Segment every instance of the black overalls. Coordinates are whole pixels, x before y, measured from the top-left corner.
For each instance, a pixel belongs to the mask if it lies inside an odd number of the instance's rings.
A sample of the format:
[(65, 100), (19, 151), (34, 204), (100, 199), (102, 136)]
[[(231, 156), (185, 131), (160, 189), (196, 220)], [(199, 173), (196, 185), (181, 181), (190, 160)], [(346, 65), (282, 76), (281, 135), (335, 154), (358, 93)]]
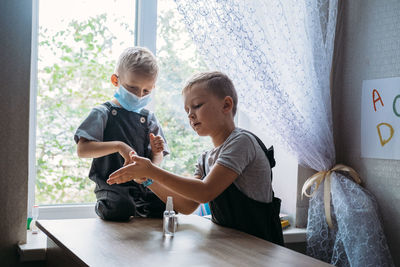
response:
[[(96, 183), (95, 193), (97, 200), (95, 211), (99, 217), (106, 220), (121, 221), (128, 220), (130, 216), (143, 217), (157, 217), (161, 218), (166, 206), (153, 192), (139, 184), (132, 181), (122, 184), (108, 185), (106, 181), (111, 173), (123, 166), (124, 160), (122, 156), (117, 152), (103, 157), (93, 159), (89, 174), (89, 178)], [(113, 107), (109, 102), (102, 104), (108, 108), (108, 118), (103, 137), (103, 141), (122, 141), (134, 149), (139, 156), (150, 158), (150, 152), (148, 148), (149, 143), (148, 110), (142, 110), (141, 114), (129, 111), (119, 107)]]
[[(223, 191), (220, 195), (209, 203), (212, 216), (212, 221), (220, 225), (233, 228), (261, 238), (279, 245), (284, 245), (281, 223), (279, 217), (281, 200), (273, 196), (273, 201), (270, 203), (265, 203), (254, 200), (248, 197), (238, 189), (233, 182), (228, 188)], [(267, 149), (258, 137), (251, 133), (256, 139), (264, 151), (268, 160), (270, 161), (271, 168), (276, 164), (273, 156), (273, 148)], [(271, 180), (272, 178), (272, 171), (271, 173)]]

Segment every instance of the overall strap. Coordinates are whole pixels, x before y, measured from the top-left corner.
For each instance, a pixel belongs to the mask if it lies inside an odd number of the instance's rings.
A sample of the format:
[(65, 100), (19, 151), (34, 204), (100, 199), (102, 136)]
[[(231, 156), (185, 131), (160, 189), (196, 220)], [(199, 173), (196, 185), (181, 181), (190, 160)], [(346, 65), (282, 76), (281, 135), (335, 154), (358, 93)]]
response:
[[(149, 124), (149, 119), (150, 111), (146, 109), (143, 108), (140, 112), (141, 115), (145, 117), (146, 117), (146, 120)], [(115, 107), (109, 102), (104, 102), (106, 103), (101, 104), (106, 107), (108, 111), (111, 111), (111, 108)]]
[(149, 114), (150, 116), (150, 111), (144, 108), (142, 109), (141, 109), (139, 113), (146, 118), (147, 125), (151, 124), (150, 123), (149, 116), (150, 118)]
[(267, 149), (263, 142), (253, 133), (249, 131), (245, 130), (245, 132), (249, 133), (253, 136), (254, 136), (257, 141), (263, 150), (269, 161), (271, 169), (272, 168), (276, 165), (276, 162), (274, 158), (274, 150), (273, 146), (272, 146)]
[(150, 112), (150, 111), (144, 108), (140, 110), (140, 114), (147, 117), (146, 118), (149, 116)]
[(104, 105), (108, 110), (109, 112), (110, 110), (112, 107), (112, 106), (110, 102), (106, 102), (101, 105)]
[[(271, 146), (267, 149), (263, 142), (257, 136), (251, 132), (246, 130), (243, 130), (246, 132), (252, 135), (257, 141), (260, 146), (264, 152), (269, 162), (271, 169), (276, 166), (276, 162), (274, 158), (274, 150), (273, 146)], [(203, 158), (203, 171), (204, 175), (206, 175), (205, 166), (205, 158)], [(271, 171), (271, 181), (272, 179), (272, 169)]]
[(264, 152), (269, 162), (271, 169), (271, 182), (273, 178), (272, 168), (276, 165), (276, 162), (274, 158), (274, 150), (273, 146), (271, 146), (267, 149), (263, 142), (262, 142), (260, 138), (259, 138), (253, 133), (249, 131), (245, 130), (244, 131), (252, 135), (257, 141), (260, 146)]

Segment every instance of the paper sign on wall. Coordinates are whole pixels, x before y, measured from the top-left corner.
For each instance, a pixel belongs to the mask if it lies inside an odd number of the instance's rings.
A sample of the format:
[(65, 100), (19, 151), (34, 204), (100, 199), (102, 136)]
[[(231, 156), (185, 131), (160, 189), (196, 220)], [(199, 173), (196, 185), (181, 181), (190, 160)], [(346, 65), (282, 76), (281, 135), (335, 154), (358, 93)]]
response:
[(400, 77), (395, 78), (391, 78), (371, 80), (367, 80), (363, 81), (362, 90), (361, 129), (361, 157), (388, 159), (400, 159)]

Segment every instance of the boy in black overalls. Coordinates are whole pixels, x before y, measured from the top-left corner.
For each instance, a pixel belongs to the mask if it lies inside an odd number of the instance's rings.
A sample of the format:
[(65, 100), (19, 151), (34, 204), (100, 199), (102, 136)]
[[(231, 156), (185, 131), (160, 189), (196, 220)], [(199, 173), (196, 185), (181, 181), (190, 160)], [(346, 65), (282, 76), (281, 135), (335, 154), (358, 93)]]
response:
[(283, 236), (279, 216), (281, 200), (275, 197), (272, 186), (272, 174), (271, 169), (275, 164), (273, 156), (257, 137), (245, 130), (235, 126), (234, 119), (238, 99), (233, 83), (226, 75), (220, 72), (205, 72), (192, 77), (183, 90), (184, 107), (191, 126), (199, 136), (209, 136), (215, 147), (205, 152), (199, 157), (193, 177), (182, 177), (168, 172), (151, 163), (148, 159), (135, 155), (131, 159), (136, 163), (124, 167), (110, 175), (107, 183), (113, 185), (133, 179), (138, 182), (147, 181), (145, 177), (156, 180), (149, 188), (159, 196), (164, 198), (166, 194), (174, 197), (174, 208), (180, 213), (190, 213), (198, 207), (199, 203), (209, 203), (213, 222), (224, 226), (233, 228), (283, 246)]
[(163, 157), (169, 153), (162, 130), (154, 114), (143, 108), (150, 102), (150, 94), (155, 85), (158, 69), (155, 57), (149, 50), (141, 47), (132, 47), (126, 49), (120, 56), (114, 73), (111, 77), (111, 82), (117, 89), (112, 100), (94, 108), (89, 115), (82, 123), (77, 130), (74, 137), (77, 144), (78, 157), (94, 159), (88, 177), (96, 183), (95, 192), (97, 200), (95, 211), (99, 217), (106, 220), (119, 221), (128, 220), (130, 216), (149, 217), (161, 217), (166, 205), (157, 196), (144, 185), (131, 181), (113, 186), (108, 185), (106, 181), (111, 173), (125, 165), (131, 163), (130, 152), (150, 159), (155, 164), (161, 164)]

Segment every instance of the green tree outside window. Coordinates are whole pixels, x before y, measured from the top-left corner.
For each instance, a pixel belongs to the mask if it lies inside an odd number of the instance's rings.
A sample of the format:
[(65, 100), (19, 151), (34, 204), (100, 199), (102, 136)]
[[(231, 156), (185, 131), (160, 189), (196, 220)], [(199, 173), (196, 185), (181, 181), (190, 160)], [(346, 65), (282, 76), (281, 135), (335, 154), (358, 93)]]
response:
[[(116, 59), (111, 57), (113, 44), (116, 38), (107, 27), (107, 15), (103, 14), (83, 21), (70, 21), (68, 28), (51, 35), (47, 29), (40, 27), (39, 33), (38, 86), (37, 104), (36, 183), (36, 203), (43, 204), (87, 203), (95, 202), (94, 183), (87, 177), (90, 167), (91, 159), (79, 159), (76, 154), (76, 145), (73, 139), (74, 132), (93, 107), (110, 99), (114, 90), (109, 80), (114, 68)], [(182, 41), (177, 33), (184, 31), (183, 25), (177, 20), (175, 10), (171, 9), (163, 9), (158, 18), (158, 37), (157, 56), (160, 67), (160, 73), (154, 98), (156, 114), (162, 126), (172, 154), (165, 158), (163, 165), (167, 170), (185, 175), (192, 175), (199, 154), (212, 144), (208, 139), (198, 137), (189, 126), (182, 106), (181, 89), (184, 81), (195, 72), (208, 69), (196, 52), (189, 39)], [(54, 58), (51, 65), (44, 65), (43, 56), (50, 56)], [(121, 24), (128, 34), (133, 35), (126, 25)]]

